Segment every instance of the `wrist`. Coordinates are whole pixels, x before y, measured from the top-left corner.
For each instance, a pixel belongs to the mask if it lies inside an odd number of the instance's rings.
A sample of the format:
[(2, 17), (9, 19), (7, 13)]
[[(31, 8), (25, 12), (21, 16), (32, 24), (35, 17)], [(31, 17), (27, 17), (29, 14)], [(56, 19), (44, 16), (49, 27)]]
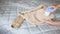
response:
[(56, 8), (59, 8), (60, 7), (60, 3), (56, 5)]
[(57, 26), (60, 26), (60, 22), (55, 22), (53, 23)]

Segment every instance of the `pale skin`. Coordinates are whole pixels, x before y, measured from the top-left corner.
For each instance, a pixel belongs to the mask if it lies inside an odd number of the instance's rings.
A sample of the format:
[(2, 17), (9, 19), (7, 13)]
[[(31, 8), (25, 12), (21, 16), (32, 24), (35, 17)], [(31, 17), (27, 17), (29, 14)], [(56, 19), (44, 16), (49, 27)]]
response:
[[(59, 22), (55, 22), (51, 20), (48, 20), (44, 19), (44, 22), (50, 25), (56, 26), (60, 26), (60, 20)], [(51, 11), (53, 11), (53, 12), (59, 8), (60, 7), (60, 3), (55, 6), (49, 6), (48, 8), (52, 8), (53, 7), (55, 9)]]

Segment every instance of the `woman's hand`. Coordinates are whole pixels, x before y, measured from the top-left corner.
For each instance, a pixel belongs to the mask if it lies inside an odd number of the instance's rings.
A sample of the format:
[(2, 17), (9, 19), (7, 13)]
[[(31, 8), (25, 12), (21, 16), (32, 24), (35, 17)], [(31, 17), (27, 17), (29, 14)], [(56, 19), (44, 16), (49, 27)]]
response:
[(46, 8), (53, 8), (52, 12), (53, 12), (59, 8), (60, 7), (60, 3), (56, 4), (58, 5), (53, 6), (49, 6)]
[(48, 6), (48, 8), (52, 8), (53, 9), (52, 12), (53, 12), (58, 8), (55, 6)]
[(44, 22), (50, 25), (55, 26), (56, 24), (54, 21), (50, 20), (44, 20)]
[(44, 20), (44, 22), (50, 25), (55, 26), (60, 26), (60, 22), (55, 22), (51, 20)]

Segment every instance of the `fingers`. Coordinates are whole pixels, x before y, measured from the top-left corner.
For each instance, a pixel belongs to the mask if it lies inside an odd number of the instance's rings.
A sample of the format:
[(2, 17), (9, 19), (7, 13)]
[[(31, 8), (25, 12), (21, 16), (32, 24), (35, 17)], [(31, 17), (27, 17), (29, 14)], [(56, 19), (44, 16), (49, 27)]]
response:
[(46, 21), (44, 22), (50, 25), (55, 25), (50, 21)]
[(55, 8), (55, 6), (48, 6), (48, 8)]
[(52, 8), (53, 9), (52, 12), (53, 12), (58, 8), (55, 6), (48, 6), (48, 8)]
[(55, 24), (56, 23), (51, 20), (45, 20), (44, 22), (50, 25), (54, 26)]

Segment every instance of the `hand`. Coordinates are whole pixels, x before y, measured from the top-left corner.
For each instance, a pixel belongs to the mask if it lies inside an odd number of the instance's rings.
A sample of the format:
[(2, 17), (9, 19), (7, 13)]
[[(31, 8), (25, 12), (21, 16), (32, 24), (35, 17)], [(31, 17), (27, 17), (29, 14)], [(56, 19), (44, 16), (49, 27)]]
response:
[(55, 26), (57, 24), (51, 20), (44, 20), (44, 22), (50, 25)]
[(53, 12), (58, 8), (55, 6), (48, 6), (48, 8), (53, 8), (52, 12)]

